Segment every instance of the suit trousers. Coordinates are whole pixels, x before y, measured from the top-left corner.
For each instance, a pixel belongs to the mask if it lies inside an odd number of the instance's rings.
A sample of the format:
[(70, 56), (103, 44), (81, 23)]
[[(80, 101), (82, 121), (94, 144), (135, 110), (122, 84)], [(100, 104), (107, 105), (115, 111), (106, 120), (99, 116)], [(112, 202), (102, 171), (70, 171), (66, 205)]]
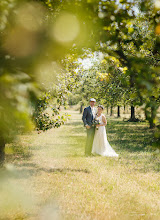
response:
[(93, 127), (89, 128), (91, 129), (87, 129), (87, 138), (85, 150), (85, 154), (86, 156), (90, 156), (91, 155), (93, 140), (94, 140), (95, 128)]

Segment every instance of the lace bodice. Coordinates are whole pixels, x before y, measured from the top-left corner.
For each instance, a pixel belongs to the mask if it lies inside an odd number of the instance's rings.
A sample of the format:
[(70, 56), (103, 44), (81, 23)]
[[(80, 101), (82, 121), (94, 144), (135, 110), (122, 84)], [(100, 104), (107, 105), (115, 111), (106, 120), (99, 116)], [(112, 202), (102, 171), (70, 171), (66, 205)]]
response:
[(97, 116), (96, 115), (96, 119), (99, 120), (100, 124), (103, 124), (103, 122), (102, 118), (103, 114), (102, 113), (99, 117)]

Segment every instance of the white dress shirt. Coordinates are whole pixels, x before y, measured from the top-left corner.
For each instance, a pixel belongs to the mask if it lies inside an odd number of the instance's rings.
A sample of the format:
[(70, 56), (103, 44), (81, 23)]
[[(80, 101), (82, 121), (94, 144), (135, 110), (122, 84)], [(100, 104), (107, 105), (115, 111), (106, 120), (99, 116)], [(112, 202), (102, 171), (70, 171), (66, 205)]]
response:
[(93, 116), (94, 119), (96, 116), (97, 111), (95, 107), (91, 107), (90, 105)]

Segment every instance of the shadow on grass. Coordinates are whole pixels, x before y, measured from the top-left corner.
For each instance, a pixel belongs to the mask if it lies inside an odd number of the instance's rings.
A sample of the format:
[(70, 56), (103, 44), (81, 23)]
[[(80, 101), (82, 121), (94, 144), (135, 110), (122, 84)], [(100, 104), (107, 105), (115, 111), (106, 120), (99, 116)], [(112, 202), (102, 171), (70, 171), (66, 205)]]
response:
[(144, 122), (137, 123), (133, 122), (126, 122), (115, 119), (110, 119), (108, 124), (107, 129), (108, 140), (111, 145), (116, 151), (116, 152), (121, 154), (122, 156), (119, 162), (128, 166), (132, 169), (137, 170), (144, 173), (152, 171), (156, 172), (160, 172), (160, 158), (158, 154), (154, 153), (154, 151), (151, 147), (153, 138), (153, 131), (149, 129), (147, 124)]
[(64, 174), (72, 172), (73, 173), (81, 173), (90, 174), (90, 171), (87, 169), (82, 169), (64, 168), (52, 168), (40, 167), (36, 164), (32, 163), (24, 163), (18, 164), (14, 163), (14, 165), (17, 167), (12, 167), (12, 169), (8, 169), (8, 168), (1, 170), (0, 171), (0, 177), (7, 177), (14, 178), (18, 179), (29, 178), (32, 176), (42, 175), (40, 174), (43, 172), (44, 172), (48, 174)]
[(64, 124), (67, 126), (75, 126), (73, 127), (78, 126), (83, 126), (83, 124), (81, 120), (76, 120), (78, 121), (72, 121), (74, 122), (70, 121), (71, 123)]
[(112, 145), (116, 146), (117, 149), (120, 149), (124, 151), (134, 152), (138, 152), (147, 150), (148, 152), (149, 148), (148, 148), (151, 144), (152, 138), (153, 136), (152, 131), (147, 128), (145, 123), (135, 123), (119, 121), (110, 120), (110, 121), (107, 127), (107, 131), (108, 139)]
[(32, 156), (33, 155), (29, 149), (30, 148), (25, 148), (25, 151), (24, 148), (21, 146), (16, 146), (16, 150), (14, 147), (13, 145), (10, 150), (6, 149), (6, 153), (5, 158), (7, 164), (8, 160), (9, 162), (18, 161), (25, 160), (29, 160)]
[[(108, 140), (112, 146), (115, 146), (117, 150), (119, 150), (129, 152), (139, 152), (144, 151), (149, 149), (147, 147), (151, 145), (152, 137), (152, 131), (147, 127), (146, 123), (142, 122), (138, 123), (132, 122), (126, 122), (122, 121), (119, 119), (114, 119), (114, 118), (108, 120), (108, 124), (106, 128), (108, 139)], [(62, 137), (64, 138), (79, 139), (80, 142), (80, 139), (84, 142), (85, 142), (85, 129), (83, 129), (83, 124), (81, 121), (77, 121), (67, 125), (68, 126), (72, 126), (75, 128), (71, 130), (71, 133), (77, 133), (77, 134), (76, 136), (68, 135), (70, 136)], [(82, 132), (84, 132), (84, 136), (79, 136), (78, 134)]]

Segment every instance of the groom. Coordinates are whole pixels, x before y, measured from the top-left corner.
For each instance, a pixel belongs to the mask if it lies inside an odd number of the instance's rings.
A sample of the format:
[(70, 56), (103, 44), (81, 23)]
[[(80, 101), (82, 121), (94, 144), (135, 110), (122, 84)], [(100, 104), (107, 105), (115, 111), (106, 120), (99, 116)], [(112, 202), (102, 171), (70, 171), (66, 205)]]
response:
[(93, 98), (91, 98), (90, 101), (90, 106), (86, 107), (84, 110), (82, 118), (85, 128), (86, 126), (87, 132), (87, 138), (85, 150), (85, 154), (86, 156), (90, 156), (91, 155), (92, 147), (95, 131), (95, 127), (92, 126), (93, 120), (94, 119), (96, 114), (96, 110), (94, 106), (96, 102), (97, 101)]

